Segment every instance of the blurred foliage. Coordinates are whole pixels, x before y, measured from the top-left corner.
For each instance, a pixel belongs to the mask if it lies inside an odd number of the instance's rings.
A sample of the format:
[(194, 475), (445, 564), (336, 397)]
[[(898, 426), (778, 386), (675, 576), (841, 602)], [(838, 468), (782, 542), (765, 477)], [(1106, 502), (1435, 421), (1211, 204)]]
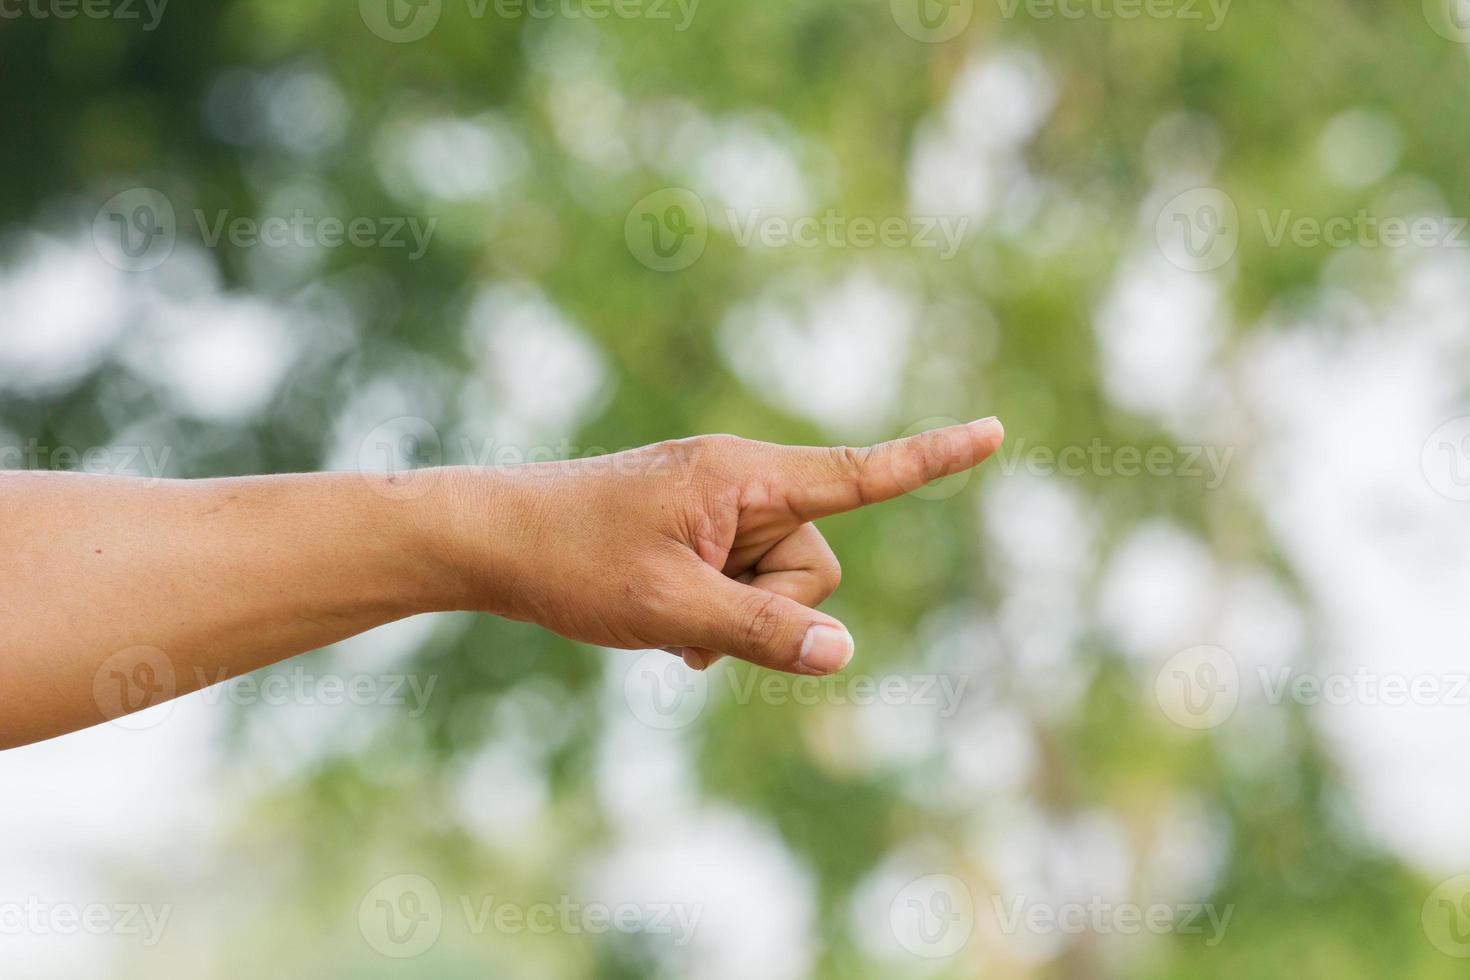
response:
[[(443, 430), (486, 436), (458, 393), (483, 385), (462, 326), (484, 286), (530, 282), (602, 352), (606, 397), (556, 438), (610, 449), (716, 430), (785, 443), (893, 436), (911, 419), (998, 414), (1029, 445), (1172, 445), (1175, 437), (1153, 419), (1115, 407), (1104, 393), (1092, 319), (1139, 234), (1141, 210), (1155, 183), (1144, 148), (1161, 118), (1183, 112), (1211, 122), (1222, 149), (1212, 179), (1242, 206), (1352, 214), (1369, 195), (1322, 182), (1314, 156), (1323, 124), (1359, 106), (1391, 113), (1404, 138), (1400, 168), (1435, 184), (1455, 214), (1470, 206), (1466, 51), (1428, 30), (1418, 4), (1238, 2), (1217, 32), (1177, 20), (1008, 19), (984, 2), (959, 38), (930, 45), (904, 35), (884, 2), (832, 0), (700, 5), (688, 31), (642, 20), (478, 17), (447, 0), (437, 29), (415, 43), (390, 43), (368, 31), (354, 2), (232, 0), (170, 5), (155, 31), (118, 19), (0, 20), (0, 256), (18, 263), (29, 230), (85, 241), (97, 205), (128, 186), (158, 187), (179, 210), (269, 215), (279, 188), (310, 184), (342, 215), (423, 215), (439, 222), (422, 261), (388, 249), (343, 247), (299, 268), (266, 264), (228, 243), (210, 251), (226, 295), (261, 297), (301, 314), (293, 329), (310, 331), (320, 308), (346, 310), (352, 339), (300, 360), (264, 411), (238, 422), (195, 418), (111, 359), (56, 391), (4, 393), (0, 426), (48, 444), (107, 445), (123, 420), (168, 417), (178, 476), (304, 470), (328, 465), (337, 411), (372, 380), (410, 369), (441, 395), (407, 406)], [(620, 683), (605, 676), (606, 655), (506, 621), (450, 617), (420, 647), (412, 669), (442, 685), (424, 718), (395, 717), (365, 739), (320, 756), (249, 803), (212, 889), (253, 881), (210, 957), (218, 976), (647, 976), (660, 962), (644, 943), (606, 938), (443, 941), (425, 958), (393, 964), (362, 946), (352, 919), (356, 900), (375, 879), (403, 868), (436, 868), (442, 890), (541, 901), (577, 888), (573, 870), (609, 839), (597, 782), (599, 744)], [(1187, 798), (1222, 816), (1228, 848), (1208, 901), (1236, 906), (1228, 939), (1214, 948), (1187, 934), (1140, 943), (1124, 964), (1088, 940), (1034, 964), (1011, 963), (984, 975), (1053, 977), (1458, 976), (1421, 935), (1417, 912), (1427, 884), (1342, 824), (1333, 767), (1303, 716), (1290, 716), (1284, 750), (1246, 776), (1223, 760), (1218, 739), (1173, 728), (1148, 703), (1147, 684), (1096, 629), (1077, 638), (1080, 694), (1060, 713), (1014, 683), (1009, 655), (965, 664), (1029, 719), (1040, 759), (1022, 794), (1043, 815), (1110, 810), (1143, 848), (1161, 810)], [(1054, 248), (1036, 248), (1041, 222), (978, 221), (953, 262), (920, 251), (748, 250), (717, 230), (696, 265), (672, 275), (642, 266), (623, 239), (626, 213), (646, 193), (688, 181), (637, 153), (576, 153), (567, 126), (636, 122), (633, 108), (679, 100), (711, 119), (739, 120), (783, 140), (810, 179), (812, 212), (897, 216), (910, 212), (913, 148), (971, 62), (1010, 49), (1035, 55), (1055, 92), (1049, 114), (1021, 151), (1025, 167), (1067, 204), (1071, 229)], [(941, 763), (845, 769), (817, 747), (847, 730), (825, 707), (716, 700), (699, 723), (676, 734), (697, 761), (698, 794), (769, 824), (813, 877), (820, 976), (895, 976), (893, 965), (868, 959), (847, 915), (856, 888), (883, 858), (917, 840), (964, 852), (984, 803), (946, 804)], [(720, 324), (774, 283), (836, 285), (857, 269), (900, 284), (923, 303), (897, 403), (880, 425), (822, 425), (745, 385), (721, 352)], [(925, 664), (926, 623), (944, 609), (989, 609), (1002, 589), (976, 504), (997, 473), (942, 501), (909, 500), (823, 524), (848, 573), (829, 608), (852, 625), (867, 672)], [(499, 851), (455, 824), (449, 798), (508, 704), (541, 703), (560, 732), (537, 752), (551, 793), (532, 848)], [(1096, 515), (1103, 551), (1147, 518), (1169, 517), (1233, 560), (1256, 562), (1291, 580), (1249, 498), (1231, 483), (1217, 492), (1171, 478), (1110, 479), (1094, 475), (1073, 481)], [(382, 161), (405, 122), (489, 114), (516, 134), (527, 160), (506, 191), (449, 200), (385, 179)], [(1320, 282), (1325, 251), (1245, 241), (1225, 288), (1233, 335)], [(345, 101), (341, 133), (305, 152), (271, 128), (270, 87), (301, 76), (327, 80)], [(292, 750), (241, 712), (236, 751)], [(977, 965), (964, 957), (906, 964), (922, 975), (971, 976)], [(557, 121), (558, 102), (581, 98), (583, 112)], [(461, 168), (450, 142), (434, 166)], [(0, 332), (28, 329), (0, 308)], [(987, 744), (951, 747), (984, 758)], [(182, 229), (180, 253), (201, 246)], [(727, 662), (738, 682), (760, 678)]]

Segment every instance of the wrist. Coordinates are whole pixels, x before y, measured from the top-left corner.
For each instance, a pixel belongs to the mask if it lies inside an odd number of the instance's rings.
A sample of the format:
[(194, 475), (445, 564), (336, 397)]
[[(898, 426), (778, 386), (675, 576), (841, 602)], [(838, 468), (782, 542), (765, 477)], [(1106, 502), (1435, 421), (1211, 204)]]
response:
[(428, 575), (432, 605), (438, 610), (466, 610), (501, 614), (513, 605), (509, 591), (517, 579), (515, 568), (516, 543), (525, 524), (520, 518), (514, 483), (499, 470), (487, 467), (459, 466), (416, 471), (424, 477), (424, 492), (415, 499), (413, 526), (415, 549)]

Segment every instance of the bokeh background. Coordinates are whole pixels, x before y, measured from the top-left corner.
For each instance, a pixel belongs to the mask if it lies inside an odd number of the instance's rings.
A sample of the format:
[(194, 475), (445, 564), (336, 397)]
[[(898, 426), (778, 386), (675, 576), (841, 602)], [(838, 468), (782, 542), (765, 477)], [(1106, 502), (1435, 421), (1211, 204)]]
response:
[(822, 523), (847, 573), (828, 609), (852, 626), (860, 652), (847, 676), (804, 687), (728, 662), (698, 677), (661, 654), (589, 650), (527, 626), (458, 614), (415, 618), (119, 723), (0, 755), (0, 976), (26, 978), (1036, 977), (1463, 976), (1470, 950), (1470, 711), (1464, 608), (1470, 585), (1470, 232), (1470, 12), (1455, 3), (958, 0), (795, 0), (779, 3), (233, 0), (205, 4), (26, 0), (0, 10), (0, 465), (188, 477), (580, 456), (708, 431), (782, 442), (859, 443), (996, 413), (1010, 433), (1003, 457), (912, 498)]

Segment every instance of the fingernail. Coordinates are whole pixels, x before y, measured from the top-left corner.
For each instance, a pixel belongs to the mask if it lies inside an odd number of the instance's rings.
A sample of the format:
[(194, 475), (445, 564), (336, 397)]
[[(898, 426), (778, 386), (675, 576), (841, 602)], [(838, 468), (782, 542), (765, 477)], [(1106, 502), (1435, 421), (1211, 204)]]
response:
[(806, 632), (800, 655), (800, 662), (809, 669), (822, 674), (834, 673), (844, 668), (852, 658), (854, 651), (854, 641), (845, 629), (815, 623)]
[(993, 416), (981, 419), (970, 423), (971, 426), (978, 427), (993, 427), (999, 430), (1004, 436), (1004, 428), (998, 417)]

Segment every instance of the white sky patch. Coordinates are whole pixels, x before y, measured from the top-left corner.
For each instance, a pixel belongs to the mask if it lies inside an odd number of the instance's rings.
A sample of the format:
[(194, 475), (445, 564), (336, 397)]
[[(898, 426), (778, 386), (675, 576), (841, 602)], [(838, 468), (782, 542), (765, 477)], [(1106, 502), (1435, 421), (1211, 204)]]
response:
[(376, 142), (374, 155), (380, 179), (395, 196), (411, 199), (424, 196), (448, 202), (495, 200), (506, 194), (527, 171), (530, 156), (514, 125), (496, 113), (485, 113), (471, 118), (443, 117), (424, 120), (400, 119), (385, 125)]
[(536, 836), (551, 795), (540, 745), (515, 739), (493, 741), (481, 747), (457, 775), (454, 786), (453, 806), (456, 818), (476, 836), (509, 857), (529, 853), (526, 843)]
[(1191, 797), (1173, 799), (1155, 814), (1152, 839), (1144, 859), (1144, 870), (1140, 884), (1140, 894), (1148, 902), (1184, 902), (1200, 900), (1211, 893), (1226, 862), (1229, 850), (1228, 823), (1221, 814), (1212, 810), (1201, 800)]
[(266, 79), (264, 86), (265, 116), (271, 136), (276, 143), (303, 155), (314, 156), (338, 144), (346, 131), (350, 115), (350, 105), (341, 90), (330, 76), (314, 68), (295, 66), (283, 69)]
[[(175, 301), (165, 298), (143, 318), (138, 331), (130, 335), (122, 357), (131, 368), (163, 388), (178, 413), (215, 422), (243, 421), (260, 411), (272, 400), (290, 368), (297, 348), (290, 312), (266, 300), (217, 294)], [(307, 329), (299, 321), (294, 329)]]
[(630, 138), (640, 158), (656, 170), (667, 173), (687, 173), (704, 148), (710, 144), (715, 124), (704, 115), (694, 103), (684, 99), (664, 98), (638, 104), (632, 110), (630, 124)]
[(956, 79), (945, 105), (937, 117), (926, 121), (916, 135), (909, 167), (909, 207), (912, 214), (926, 216), (966, 216), (981, 220), (989, 216), (1009, 187), (1027, 173), (1019, 151), (1049, 115), (1055, 96), (1050, 74), (1032, 53), (1010, 49), (984, 58), (973, 58)]
[(466, 342), (477, 366), (467, 379), (461, 404), (475, 434), (523, 445), (526, 440), (564, 438), (607, 401), (611, 382), (603, 353), (586, 334), (533, 285), (515, 284), (489, 287), (481, 291), (472, 304), (466, 322)]
[(1076, 652), (1088, 618), (1081, 598), (1086, 595), (1096, 558), (1096, 517), (1081, 494), (1065, 481), (1018, 473), (988, 482), (979, 500), (988, 553), (993, 553), (1000, 566), (995, 576), (1002, 596), (996, 615), (996, 629), (1007, 655), (1017, 689), (1036, 709), (1052, 716), (1066, 712), (1085, 688), (1087, 678)]
[[(605, 727), (598, 745), (596, 782), (599, 799), (610, 820), (626, 835), (649, 832), (684, 819), (697, 805), (694, 766), (688, 747), (689, 726), (666, 729), (653, 728), (635, 715), (627, 699), (626, 686), (629, 670), (636, 670), (646, 651), (608, 650), (604, 650), (604, 701)], [(678, 719), (692, 724), (696, 723), (697, 711)]]
[(733, 119), (716, 123), (706, 138), (706, 144), (692, 164), (690, 174), (692, 189), (703, 196), (711, 206), (730, 209), (745, 216), (757, 212), (763, 215), (797, 216), (808, 212), (813, 202), (813, 195), (800, 163), (801, 149), (798, 137), (773, 122), (753, 119)]
[(796, 980), (807, 975), (812, 966), (815, 899), (811, 878), (775, 832), (740, 812), (707, 806), (699, 798), (688, 729), (658, 730), (637, 719), (626, 701), (625, 676), (647, 651), (605, 651), (604, 732), (598, 743), (595, 778), (600, 802), (617, 835), (613, 846), (587, 863), (583, 876), (588, 900), (609, 903), (678, 904), (700, 916), (691, 943), (675, 948), (666, 936), (651, 936), (649, 946), (663, 966), (662, 975), (700, 980), (745, 980), (749, 977)]
[[(1008, 910), (1017, 899), (1054, 906), (1098, 900), (1114, 903), (1131, 901), (1135, 859), (1124, 827), (1116, 815), (1101, 808), (1053, 817), (1022, 805), (1009, 810), (1004, 818), (994, 820), (982, 830), (977, 847), (993, 879), (995, 892)], [(1011, 956), (1026, 963), (1054, 958), (1079, 937), (1059, 931), (1038, 933), (1023, 928), (1004, 935), (1002, 942)], [(986, 902), (981, 911), (982, 921), (996, 918), (994, 903)]]
[(1199, 539), (1167, 521), (1154, 520), (1132, 531), (1112, 552), (1103, 573), (1096, 597), (1098, 622), (1111, 641), (1123, 654), (1147, 663), (1160, 663), (1181, 649), (1212, 641), (1208, 630), (1221, 584), (1221, 574), (1209, 549)]
[(379, 472), (434, 466), (456, 461), (450, 458), (440, 426), (449, 396), (450, 380), (440, 364), (403, 349), (389, 359), (396, 367), (390, 372), (358, 380), (351, 387), (349, 397), (333, 421), (331, 435), (324, 450), (323, 468), (335, 471), (357, 470)]
[(1219, 283), (1212, 277), (1178, 269), (1167, 262), (1157, 251), (1146, 248), (1122, 264), (1111, 290), (1093, 317), (1099, 345), (1103, 386), (1110, 401), (1122, 408), (1158, 419), (1182, 437), (1209, 436), (1212, 426), (1206, 419), (1214, 415), (1224, 397), (1223, 383), (1214, 364), (1224, 337), (1227, 313)]
[[(1251, 475), (1255, 492), (1284, 548), (1311, 593), (1324, 630), (1322, 670), (1350, 673), (1361, 667), (1380, 675), (1455, 675), (1470, 671), (1464, 643), (1464, 602), (1470, 590), (1470, 505), (1438, 495), (1421, 470), (1421, 449), (1431, 433), (1448, 418), (1470, 414), (1463, 387), (1470, 288), (1464, 260), (1431, 258), (1409, 271), (1401, 293), (1379, 310), (1348, 309), (1348, 319), (1366, 321), (1345, 330), (1329, 302), (1319, 308), (1336, 326), (1307, 322), (1258, 333), (1245, 364), (1256, 409), (1265, 424), (1261, 459)], [(1470, 860), (1470, 839), (1464, 832), (1464, 815), (1470, 808), (1470, 764), (1462, 748), (1470, 741), (1470, 717), (1462, 706), (1356, 704), (1317, 706), (1313, 712), (1339, 763), (1369, 832), (1430, 873), (1460, 871)]]
[(1357, 108), (1342, 112), (1328, 121), (1319, 139), (1317, 148), (1318, 162), (1325, 176), (1341, 188), (1361, 188), (1377, 182), (1392, 172), (1398, 161), (1402, 146), (1402, 137), (1398, 126), (1392, 116), (1376, 110)]
[[(193, 694), (164, 707), (160, 724), (138, 732), (107, 724), (0, 754), (0, 778), (5, 804), (0, 810), (0, 882), (4, 883), (0, 901), (25, 903), (30, 896), (53, 907), (147, 903), (181, 905), (199, 871), (199, 855), (214, 853), (223, 845), (215, 831), (230, 826), (231, 807), (243, 797), (235, 771), (215, 758), (225, 718)], [(117, 978), (127, 957), (158, 957), (181, 936), (180, 907), (168, 914), (159, 945), (144, 951), (140, 935), (90, 935), (80, 928), (72, 935), (5, 935), (3, 941), (6, 976)]]
[(959, 717), (945, 739), (946, 771), (953, 782), (969, 791), (974, 803), (988, 802), (998, 796), (1021, 797), (1035, 774), (1039, 758), (1030, 719), (1012, 704), (972, 708)]
[(657, 832), (625, 839), (605, 856), (590, 863), (585, 876), (588, 899), (609, 904), (678, 905), (686, 915), (698, 916), (689, 944), (676, 947), (671, 936), (650, 936), (649, 947), (663, 967), (660, 975), (698, 980), (797, 980), (808, 976), (814, 965), (815, 897), (811, 878), (774, 831), (739, 811), (708, 808), (685, 814), (676, 823), (661, 825)]
[(88, 241), (64, 242), (37, 235), (22, 239), (7, 268), (0, 268), (0, 387), (28, 393), (42, 393), (66, 387), (96, 367), (122, 335), (138, 299), (135, 283), (123, 272), (106, 263)]
[[(976, 961), (976, 940), (972, 937), (951, 956), (926, 957), (915, 953), (930, 952), (922, 943), (925, 933), (899, 935), (894, 922), (912, 914), (906, 903), (911, 899), (920, 902), (920, 915), (926, 914), (923, 892), (910, 892), (912, 883), (937, 875), (951, 876), (940, 898), (940, 911), (957, 916), (950, 928), (966, 929), (969, 909), (960, 890), (967, 891), (977, 917), (982, 917), (984, 895), (977, 882), (967, 880), (962, 860), (943, 846), (918, 839), (882, 858), (853, 889), (848, 908), (848, 925), (852, 939), (865, 956), (883, 965), (885, 977), (985, 975)], [(935, 953), (949, 950), (936, 946)]]
[(916, 297), (861, 270), (833, 286), (820, 285), (801, 279), (787, 279), (755, 300), (734, 308), (720, 328), (720, 342), (726, 360), (748, 387), (775, 406), (823, 425), (836, 439), (882, 436), (897, 407), (918, 309)]

